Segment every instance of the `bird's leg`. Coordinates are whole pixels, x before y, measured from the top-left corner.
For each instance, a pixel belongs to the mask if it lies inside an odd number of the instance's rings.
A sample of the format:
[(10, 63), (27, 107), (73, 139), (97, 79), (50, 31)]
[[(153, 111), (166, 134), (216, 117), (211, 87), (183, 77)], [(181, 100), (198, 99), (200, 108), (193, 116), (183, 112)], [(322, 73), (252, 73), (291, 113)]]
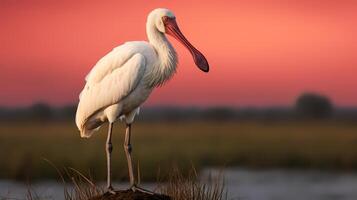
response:
[(132, 148), (130, 140), (131, 140), (131, 124), (127, 124), (126, 129), (124, 145), (124, 148), (126, 155), (128, 166), (130, 182), (130, 186), (132, 187), (136, 184), (135, 181), (133, 170), (132, 160), (131, 156)]
[(108, 132), (108, 134), (106, 143), (106, 147), (107, 165), (107, 189), (109, 193), (115, 194), (114, 190), (112, 186), (111, 177), (111, 155), (113, 148), (111, 140), (112, 133), (113, 123), (109, 123)]
[(133, 169), (132, 159), (131, 154), (132, 150), (131, 141), (131, 124), (127, 124), (126, 129), (125, 139), (124, 146), (125, 151), (128, 164), (129, 175), (130, 181), (130, 189), (134, 191), (134, 192), (137, 191), (150, 194), (154, 194), (154, 193), (139, 187), (138, 188), (136, 181), (135, 183), (135, 179)]

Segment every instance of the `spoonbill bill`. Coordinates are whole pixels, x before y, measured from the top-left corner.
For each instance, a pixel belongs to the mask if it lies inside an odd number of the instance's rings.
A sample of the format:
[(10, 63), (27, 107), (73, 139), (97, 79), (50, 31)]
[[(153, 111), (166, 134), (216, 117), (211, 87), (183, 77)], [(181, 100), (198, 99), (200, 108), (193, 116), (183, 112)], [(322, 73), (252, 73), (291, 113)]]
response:
[(106, 144), (107, 168), (107, 188), (109, 192), (114, 193), (111, 180), (111, 171), (112, 135), (113, 123), (119, 119), (123, 120), (126, 124), (125, 140), (124, 145), (128, 167), (130, 182), (130, 188), (134, 191), (143, 191), (143, 189), (137, 186), (133, 171), (133, 167), (131, 154), (132, 150), (131, 141), (131, 125), (139, 111), (142, 102), (143, 104), (155, 87), (161, 86), (175, 74), (177, 65), (177, 56), (175, 50), (165, 35), (169, 35), (176, 39), (186, 47), (192, 55), (194, 61), (198, 68), (204, 72), (209, 72), (209, 65), (204, 55), (195, 48), (185, 37), (181, 32), (176, 22), (176, 18), (172, 11), (163, 8), (159, 8), (150, 12), (147, 18), (146, 30), (148, 41), (135, 41), (127, 42), (115, 48), (97, 62), (86, 77), (86, 83), (79, 96), (79, 102), (76, 114), (76, 124), (80, 132), (81, 137), (88, 138), (105, 123), (109, 122)]

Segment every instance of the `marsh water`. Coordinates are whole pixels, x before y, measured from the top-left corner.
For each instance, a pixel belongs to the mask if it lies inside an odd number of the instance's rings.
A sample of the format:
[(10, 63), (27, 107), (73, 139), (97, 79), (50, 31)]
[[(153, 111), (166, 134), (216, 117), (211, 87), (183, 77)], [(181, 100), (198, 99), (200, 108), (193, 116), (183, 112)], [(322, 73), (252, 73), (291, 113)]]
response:
[[(256, 170), (236, 169), (224, 169), (224, 179), (229, 199), (252, 200), (353, 200), (357, 199), (357, 173), (353, 172), (337, 172), (310, 170)], [(62, 184), (52, 181), (44, 181), (32, 184), (31, 187), (44, 199), (63, 199), (63, 188)], [(27, 184), (5, 180), (0, 180), (0, 198), (4, 197), (20, 199), (24, 199), (28, 188)], [(220, 173), (220, 170), (210, 169), (206, 169), (201, 174), (202, 180), (206, 180), (210, 176), (215, 176)], [(119, 188), (124, 188), (128, 185), (119, 183), (114, 185)], [(148, 183), (145, 187), (153, 189), (156, 185)]]

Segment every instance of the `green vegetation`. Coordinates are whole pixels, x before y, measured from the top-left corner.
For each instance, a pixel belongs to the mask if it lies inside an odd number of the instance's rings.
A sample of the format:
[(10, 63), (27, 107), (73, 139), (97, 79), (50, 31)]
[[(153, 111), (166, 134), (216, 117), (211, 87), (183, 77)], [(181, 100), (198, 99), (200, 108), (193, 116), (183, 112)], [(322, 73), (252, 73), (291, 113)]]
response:
[[(220, 121), (196, 122), (140, 122), (133, 125), (133, 136), (132, 140), (134, 160), (139, 162), (142, 180), (155, 179), (159, 172), (165, 175), (165, 169), (169, 169), (176, 165), (183, 169), (188, 169), (193, 165), (199, 169), (204, 166), (234, 166), (258, 168), (269, 167), (286, 167), (340, 169), (357, 170), (357, 124), (352, 122), (322, 121), (311, 121), (307, 122), (297, 121), (277, 121), (273, 122), (255, 121), (224, 122)], [(99, 133), (88, 139), (81, 139), (73, 122), (14, 122), (8, 123), (2, 122), (0, 126), (0, 178), (22, 179), (58, 178), (57, 171), (43, 159), (48, 159), (59, 167), (72, 167), (80, 171), (90, 173), (95, 180), (104, 180), (106, 172), (105, 150), (106, 126), (102, 128)], [(124, 128), (123, 124), (117, 123), (114, 128), (113, 143), (114, 147), (113, 156), (113, 175), (115, 180), (126, 180), (127, 174), (126, 161), (123, 150)]]

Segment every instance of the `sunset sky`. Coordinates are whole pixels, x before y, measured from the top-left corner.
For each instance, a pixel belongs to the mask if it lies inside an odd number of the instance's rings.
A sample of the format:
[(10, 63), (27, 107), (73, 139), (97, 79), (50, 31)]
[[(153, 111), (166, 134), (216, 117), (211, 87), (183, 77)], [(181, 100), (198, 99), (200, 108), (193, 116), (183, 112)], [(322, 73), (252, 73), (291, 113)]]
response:
[(357, 106), (357, 1), (351, 1), (293, 1), (264, 0), (242, 1), (102, 1), (45, 1), (5, 0), (0, 2), (0, 89), (1, 93), (0, 106), (25, 106), (39, 101), (57, 105), (76, 103), (86, 75), (98, 60), (113, 48), (127, 41), (146, 40), (145, 24), (147, 15), (153, 8), (164, 7), (171, 9), (176, 15), (178, 24), (185, 35), (198, 49), (204, 53), (210, 64), (210, 73), (206, 74), (197, 69), (188, 51), (179, 43), (170, 38), (178, 53), (180, 65), (176, 76), (165, 86), (156, 90), (147, 101), (146, 105), (212, 106), (216, 105), (233, 106), (258, 106), (291, 105), (298, 94), (308, 91), (316, 92), (329, 96), (335, 104), (342, 106)]

